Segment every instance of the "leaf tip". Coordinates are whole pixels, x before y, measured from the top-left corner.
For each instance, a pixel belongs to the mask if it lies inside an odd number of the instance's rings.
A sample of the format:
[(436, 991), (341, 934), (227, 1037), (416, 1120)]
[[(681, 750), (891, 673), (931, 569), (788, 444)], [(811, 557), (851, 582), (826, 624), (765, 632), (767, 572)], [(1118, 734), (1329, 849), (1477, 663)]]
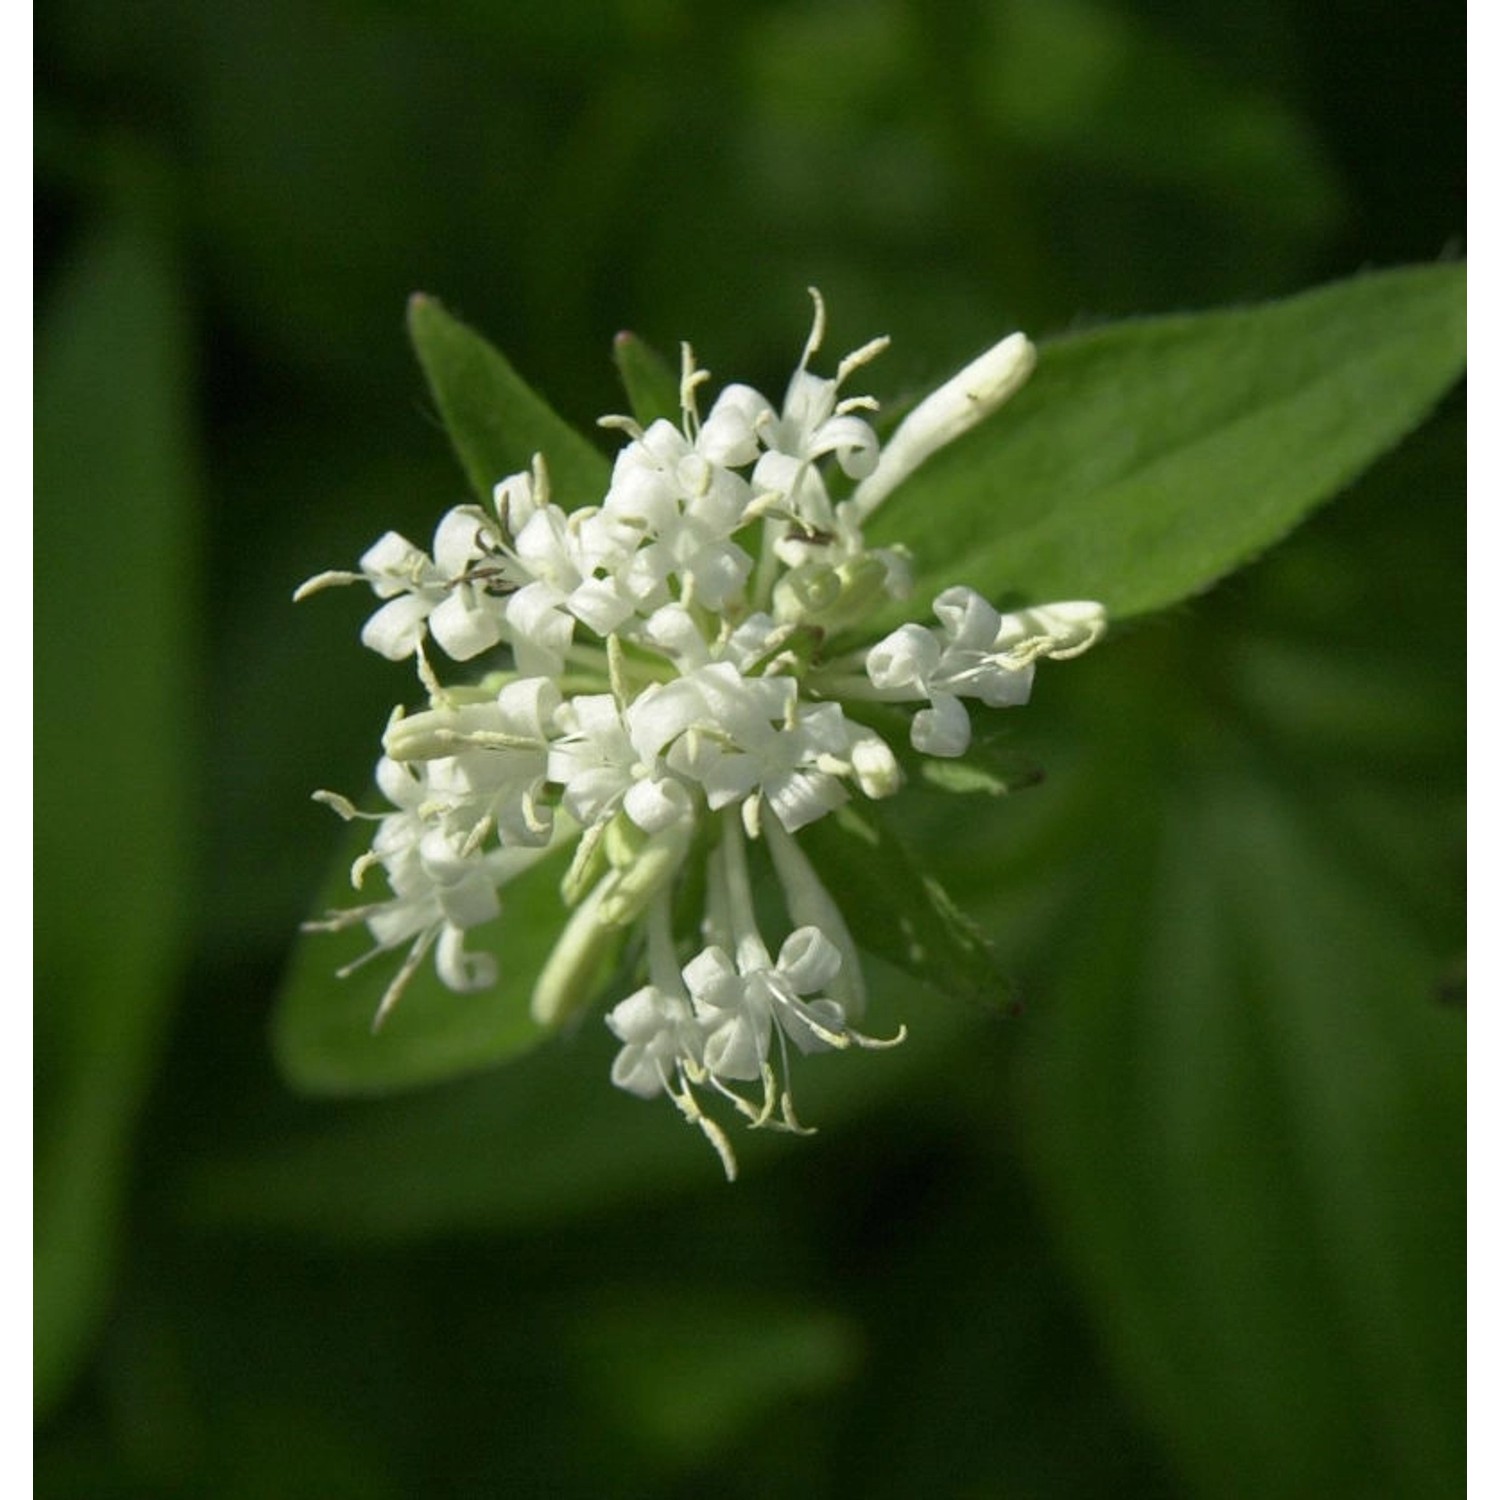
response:
[(442, 311), (442, 304), (435, 296), (419, 290), (411, 293), (407, 299), (406, 316), (408, 327), (415, 328), (419, 322)]

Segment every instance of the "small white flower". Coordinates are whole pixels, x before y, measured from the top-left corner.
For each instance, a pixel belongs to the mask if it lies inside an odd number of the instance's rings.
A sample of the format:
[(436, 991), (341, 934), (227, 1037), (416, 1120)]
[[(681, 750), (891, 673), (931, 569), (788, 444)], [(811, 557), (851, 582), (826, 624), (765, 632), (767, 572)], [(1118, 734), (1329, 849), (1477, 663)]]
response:
[[(758, 1124), (768, 1123), (779, 1102), (784, 1126), (800, 1132), (785, 1077), (778, 1084), (773, 1048), (778, 1038), (804, 1053), (855, 1046), (880, 1049), (903, 1041), (904, 1029), (892, 1040), (873, 1039), (850, 1028), (842, 1005), (825, 993), (843, 966), (840, 950), (819, 927), (803, 926), (784, 940), (774, 964), (757, 933), (741, 937), (738, 960), (716, 945), (702, 950), (681, 973), (701, 1029), (701, 1069), (710, 1081)], [(728, 1083), (760, 1080), (766, 1096), (758, 1110), (727, 1087)]]
[(749, 553), (729, 539), (741, 523), (752, 494), (748, 482), (703, 451), (734, 453), (743, 443), (738, 428), (715, 427), (711, 418), (694, 442), (665, 420), (656, 421), (620, 453), (602, 509), (606, 516), (638, 527), (644, 539), (640, 563), (646, 575), (660, 582), (675, 576), (701, 604), (718, 611), (741, 593), (752, 563)]
[(710, 809), (717, 809), (762, 795), (788, 829), (794, 831), (844, 803), (848, 797), (837, 776), (847, 769), (840, 758), (849, 750), (849, 734), (838, 704), (799, 705), (795, 680), (787, 677), (746, 677), (730, 662), (718, 660), (680, 679), (681, 688), (694, 694), (701, 706), (692, 734), (681, 736), (667, 757), (671, 767), (702, 785)]
[(646, 834), (658, 833), (691, 812), (691, 794), (661, 759), (665, 747), (692, 723), (698, 704), (673, 692), (675, 685), (648, 688), (623, 715), (611, 694), (582, 695), (571, 700), (556, 716), (563, 735), (550, 746), (547, 777), (563, 788), (563, 807), (583, 826), (604, 822), (619, 807)]
[(452, 509), (439, 524), (434, 541), (435, 561), (398, 533), (388, 531), (361, 557), (359, 572), (325, 572), (304, 583), (293, 597), (299, 599), (330, 585), (366, 581), (378, 597), (387, 601), (366, 623), (360, 636), (365, 645), (391, 660), (401, 660), (413, 655), (428, 631), (453, 660), (468, 660), (495, 645), (501, 638), (502, 603), (486, 586), (494, 574), (486, 541), (492, 523), (476, 506)]
[(438, 974), (446, 986), (460, 992), (482, 989), (493, 983), (497, 972), (493, 956), (465, 954), (464, 932), (492, 919), (500, 913), (495, 856), (465, 855), (441, 829), (428, 826), (420, 811), (428, 789), (424, 775), (386, 759), (377, 767), (378, 784), (399, 810), (381, 819), (369, 853), (356, 862), (350, 877), (358, 888), (372, 865), (382, 865), (392, 893), (389, 899), (330, 914), (325, 920), (304, 924), (310, 930), (337, 930), (361, 922), (367, 927), (376, 947), (339, 972), (344, 975), (379, 954), (409, 944), (408, 954), (386, 990), (372, 1023), (377, 1029), (397, 1002), (427, 952), (436, 944)]
[(687, 999), (648, 984), (617, 1004), (604, 1018), (611, 1032), (624, 1044), (611, 1069), (611, 1081), (617, 1086), (644, 1099), (671, 1090), (671, 1081), (685, 1068), (697, 1068), (702, 1062), (702, 1029)]
[(549, 732), (561, 699), (555, 684), (548, 678), (527, 678), (504, 684), (495, 700), (445, 705), (415, 715), (393, 717), (385, 736), (386, 755), (394, 762), (426, 762), (427, 797), (421, 814), (467, 844), (479, 844), (494, 832), (503, 846), (546, 844), (552, 833), (552, 810), (542, 796), (548, 768)]
[(780, 414), (761, 419), (759, 434), (766, 451), (755, 465), (752, 480), (758, 495), (776, 498), (778, 508), (792, 519), (775, 538), (776, 555), (790, 567), (812, 561), (837, 564), (863, 551), (855, 515), (832, 504), (818, 460), (831, 455), (849, 478), (862, 479), (876, 468), (880, 446), (872, 426), (856, 412), (875, 410), (876, 403), (869, 397), (840, 398), (839, 391), (848, 376), (883, 352), (890, 340), (878, 337), (842, 359), (833, 379), (813, 375), (806, 366), (820, 348), (826, 327), (826, 311), (820, 294), (813, 288), (814, 321), (799, 364), (791, 377)]
[(955, 586), (938, 595), (933, 607), (942, 627), (942, 636), (912, 622), (901, 626), (868, 651), (864, 667), (873, 686), (891, 700), (928, 698), (930, 707), (913, 716), (912, 744), (924, 753), (949, 757), (962, 755), (970, 742), (971, 725), (959, 697), (974, 697), (991, 707), (1022, 705), (1029, 699), (1036, 659), (1046, 656), (1068, 657), (1079, 654), (1103, 635), (1105, 615), (1102, 606), (1087, 601), (1054, 605), (1003, 616), (971, 589)]
[(528, 675), (560, 675), (570, 650), (577, 621), (601, 635), (612, 633), (634, 614), (636, 605), (625, 580), (634, 578), (632, 549), (636, 539), (629, 531), (612, 525), (596, 511), (566, 513), (551, 505), (535, 509), (513, 542), (513, 553), (522, 583), (505, 603), (505, 621), (519, 670)]
[(762, 424), (760, 437), (768, 452), (809, 464), (831, 453), (848, 476), (859, 479), (872, 472), (878, 461), (879, 443), (870, 424), (852, 413), (875, 408), (867, 396), (840, 400), (838, 391), (848, 376), (883, 352), (890, 342), (886, 336), (875, 339), (843, 358), (833, 379), (812, 375), (806, 366), (820, 348), (826, 329), (826, 309), (821, 295), (813, 288), (814, 321), (798, 366), (791, 377), (779, 416)]

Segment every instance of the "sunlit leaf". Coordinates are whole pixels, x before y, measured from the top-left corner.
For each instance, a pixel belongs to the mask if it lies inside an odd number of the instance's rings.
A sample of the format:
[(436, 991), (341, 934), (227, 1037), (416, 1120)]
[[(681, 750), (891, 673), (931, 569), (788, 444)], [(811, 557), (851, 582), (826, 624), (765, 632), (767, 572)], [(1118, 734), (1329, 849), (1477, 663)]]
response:
[(925, 595), (959, 581), (995, 596), (1100, 599), (1117, 619), (1167, 606), (1200, 591), (1267, 548), (1413, 428), (1461, 373), (1464, 361), (1465, 271), (1462, 265), (1437, 265), (1365, 275), (1261, 308), (1123, 323), (1045, 345), (1031, 383), (1001, 412), (931, 459), (876, 513), (872, 537), (913, 546)]
[(432, 297), (417, 293), (408, 304), (408, 328), (419, 359), (447, 430), (476, 496), (487, 503), (497, 480), (528, 468), (538, 451), (545, 457), (556, 502), (567, 508), (598, 502), (609, 480), (609, 465), (600, 452), (562, 419), (525, 383), (499, 351), (448, 312)]

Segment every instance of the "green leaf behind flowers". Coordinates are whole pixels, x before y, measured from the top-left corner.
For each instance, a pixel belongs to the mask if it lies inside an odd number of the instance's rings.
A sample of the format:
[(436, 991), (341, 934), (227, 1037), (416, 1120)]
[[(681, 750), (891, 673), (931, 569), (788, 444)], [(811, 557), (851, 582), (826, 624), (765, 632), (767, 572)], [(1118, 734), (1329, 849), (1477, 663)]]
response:
[(613, 342), (613, 357), (629, 400), (633, 417), (644, 428), (660, 418), (676, 423), (680, 418), (680, 383), (678, 375), (660, 354), (632, 332), (620, 332)]
[(878, 804), (862, 800), (801, 829), (797, 836), (839, 905), (857, 945), (940, 993), (995, 1009), (1012, 1000), (1012, 988), (988, 939), (911, 851)]
[[(421, 1085), (496, 1064), (531, 1048), (548, 1034), (529, 1015), (529, 995), (567, 916), (557, 886), (569, 856), (553, 855), (503, 888), (501, 917), (470, 939), (470, 951), (492, 944), (501, 969), (495, 988), (476, 994), (456, 994), (440, 983), (430, 958), (421, 965), (376, 1034), (371, 1024), (405, 949), (378, 956), (341, 980), (334, 973), (372, 947), (364, 926), (336, 933), (310, 933), (299, 942), (276, 1012), (273, 1041), (283, 1073), (298, 1089), (315, 1094), (377, 1093)], [(368, 824), (354, 824), (341, 862), (324, 891), (324, 902), (329, 909), (351, 905), (347, 864), (368, 846)]]
[(554, 500), (568, 510), (600, 499), (609, 479), (609, 464), (599, 451), (559, 416), (520, 377), (500, 352), (429, 296), (416, 293), (408, 304), (408, 326), (412, 342), (448, 433), (470, 483), (481, 502), (489, 503), (495, 482), (529, 467), (535, 453), (543, 453), (551, 477)]
[(1465, 267), (1443, 264), (1364, 275), (1258, 308), (1126, 322), (1044, 344), (1033, 379), (1003, 411), (931, 459), (895, 492), (869, 527), (872, 542), (912, 546), (925, 599), (951, 582), (963, 582), (994, 598), (1096, 598), (1118, 619), (1166, 607), (1205, 589), (1267, 548), (1415, 427), (1464, 369)]

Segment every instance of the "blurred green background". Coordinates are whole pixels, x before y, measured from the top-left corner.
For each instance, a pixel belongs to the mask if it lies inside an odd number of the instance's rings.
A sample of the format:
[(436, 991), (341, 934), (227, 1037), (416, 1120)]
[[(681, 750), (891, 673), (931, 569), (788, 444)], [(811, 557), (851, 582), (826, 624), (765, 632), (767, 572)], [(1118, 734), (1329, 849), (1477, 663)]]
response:
[(797, 1074), (814, 1141), (744, 1136), (738, 1186), (676, 1117), (608, 1088), (610, 1040), (596, 1020), (505, 1070), (390, 1101), (301, 1100), (274, 1075), (266, 1022), (291, 944), (339, 842), (312, 788), (364, 786), (378, 732), (409, 674), (358, 649), (353, 595), (291, 607), (291, 588), (395, 526), (420, 541), (464, 489), (402, 333), (404, 298), (426, 289), (484, 332), (579, 426), (619, 406), (608, 340), (627, 326), (665, 349), (689, 336), (709, 369), (777, 391), (802, 343), (810, 283), (829, 298), (832, 353), (892, 333), (870, 385), (888, 398), (926, 386), (1015, 326), (1040, 337), (1132, 314), (1258, 301), (1356, 271), (1461, 251), (1463, 10), (1386, 1), (756, 0), (722, 8), (676, 0), (256, 0), (58, 0), (37, 12), (37, 1493), (47, 1496), (779, 1495), (798, 1496), (1449, 1496), (1463, 1484), (1463, 446), (1461, 397), (1274, 553), (1202, 598), (1044, 676), (1013, 737), (1049, 777), (1007, 803), (902, 799), (911, 834), (998, 942), (1027, 1002), (1004, 1018), (883, 983), (871, 1026), (905, 1018), (914, 1035), (896, 1054), (810, 1060)]

